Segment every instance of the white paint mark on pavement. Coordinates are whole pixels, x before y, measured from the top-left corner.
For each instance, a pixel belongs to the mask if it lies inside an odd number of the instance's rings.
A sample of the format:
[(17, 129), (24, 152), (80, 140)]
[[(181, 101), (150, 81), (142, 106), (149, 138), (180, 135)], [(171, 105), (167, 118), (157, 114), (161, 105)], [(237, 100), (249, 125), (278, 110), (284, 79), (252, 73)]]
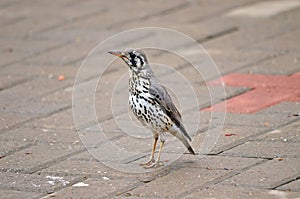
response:
[(83, 182), (79, 182), (71, 186), (76, 187), (86, 187), (90, 185)]

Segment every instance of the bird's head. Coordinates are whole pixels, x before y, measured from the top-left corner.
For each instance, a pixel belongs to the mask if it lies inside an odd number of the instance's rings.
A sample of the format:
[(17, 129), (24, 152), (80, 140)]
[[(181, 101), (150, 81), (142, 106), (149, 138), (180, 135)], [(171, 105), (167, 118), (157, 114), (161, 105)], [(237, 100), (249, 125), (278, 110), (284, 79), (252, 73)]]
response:
[(108, 52), (111, 54), (117, 56), (122, 59), (124, 60), (131, 70), (135, 72), (139, 72), (144, 69), (145, 69), (148, 63), (145, 53), (141, 50), (133, 49), (127, 49), (123, 51), (119, 51), (113, 50)]

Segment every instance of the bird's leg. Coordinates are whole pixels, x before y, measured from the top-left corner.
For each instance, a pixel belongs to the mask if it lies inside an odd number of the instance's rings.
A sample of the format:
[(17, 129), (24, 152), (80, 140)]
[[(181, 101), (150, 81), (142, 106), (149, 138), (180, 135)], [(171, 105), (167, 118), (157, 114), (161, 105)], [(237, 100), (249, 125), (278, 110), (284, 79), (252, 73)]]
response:
[(158, 137), (158, 135), (155, 135), (154, 137), (154, 141), (152, 149), (152, 151), (151, 155), (150, 160), (145, 163), (140, 164), (141, 166), (145, 166), (150, 165), (155, 162), (154, 157), (154, 155), (156, 148)]
[(161, 141), (160, 146), (159, 152), (157, 158), (156, 162), (157, 166), (163, 166), (163, 164), (164, 163), (160, 162), (160, 158), (161, 154), (164, 144), (165, 141)]
[(160, 160), (161, 153), (164, 145), (164, 142), (166, 141), (162, 140), (161, 140), (159, 152), (157, 158), (157, 160), (151, 163), (153, 164), (149, 165), (148, 165), (143, 168), (156, 168), (164, 165)]

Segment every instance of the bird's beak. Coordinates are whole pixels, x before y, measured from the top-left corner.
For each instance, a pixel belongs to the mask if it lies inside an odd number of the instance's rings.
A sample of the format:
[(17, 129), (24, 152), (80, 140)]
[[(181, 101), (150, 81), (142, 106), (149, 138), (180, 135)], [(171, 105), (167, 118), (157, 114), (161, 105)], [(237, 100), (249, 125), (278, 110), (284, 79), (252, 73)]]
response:
[(107, 52), (113, 55), (117, 56), (121, 58), (125, 57), (124, 53), (120, 51), (114, 50), (110, 50), (112, 51)]

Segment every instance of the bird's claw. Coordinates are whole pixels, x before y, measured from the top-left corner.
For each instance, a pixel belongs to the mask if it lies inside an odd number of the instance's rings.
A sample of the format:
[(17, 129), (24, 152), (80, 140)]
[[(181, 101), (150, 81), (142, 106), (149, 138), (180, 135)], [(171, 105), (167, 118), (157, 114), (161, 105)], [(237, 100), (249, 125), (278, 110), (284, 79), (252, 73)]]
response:
[(156, 168), (164, 166), (163, 162), (159, 161), (153, 161), (155, 162), (151, 162), (153, 163), (148, 165), (143, 166), (143, 168), (148, 169), (152, 168)]
[(145, 163), (141, 163), (140, 166), (144, 166), (142, 167), (151, 165), (156, 162), (155, 161), (155, 160), (153, 158), (151, 159)]

